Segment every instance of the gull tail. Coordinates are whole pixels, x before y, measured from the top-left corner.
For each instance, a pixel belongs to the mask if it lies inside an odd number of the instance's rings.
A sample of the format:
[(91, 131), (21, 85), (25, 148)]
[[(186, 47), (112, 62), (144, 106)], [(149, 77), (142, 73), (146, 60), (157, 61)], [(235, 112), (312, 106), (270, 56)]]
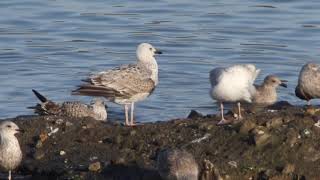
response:
[(33, 89), (32, 90), (33, 92), (39, 100), (43, 103), (44, 103), (48, 101), (49, 100), (37, 91)]
[(36, 114), (43, 115), (56, 115), (60, 112), (60, 108), (59, 104), (57, 104), (52, 101), (51, 101), (45, 97), (37, 91), (33, 89), (32, 90), (35, 95), (41, 102), (42, 103), (38, 103), (36, 106), (30, 107), (26, 107), (29, 109), (34, 109), (34, 111)]

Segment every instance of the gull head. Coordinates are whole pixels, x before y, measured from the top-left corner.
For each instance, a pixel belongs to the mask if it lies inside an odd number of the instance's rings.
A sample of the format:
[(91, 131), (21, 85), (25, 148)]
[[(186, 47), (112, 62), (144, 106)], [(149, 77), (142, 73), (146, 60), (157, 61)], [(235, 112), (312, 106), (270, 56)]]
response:
[(282, 80), (277, 77), (278, 76), (272, 75), (268, 75), (264, 80), (264, 84), (268, 86), (276, 88), (276, 87), (281, 86), (287, 88), (286, 80)]
[(14, 135), (17, 133), (22, 132), (22, 130), (14, 123), (10, 121), (4, 121), (0, 123), (0, 132), (1, 134)]
[(314, 71), (318, 71), (320, 67), (320, 65), (313, 63), (307, 63), (304, 67), (307, 69)]
[(162, 52), (153, 47), (151, 44), (146, 43), (142, 43), (137, 47), (136, 54), (139, 61), (148, 61), (153, 60), (155, 55), (158, 54), (162, 54)]

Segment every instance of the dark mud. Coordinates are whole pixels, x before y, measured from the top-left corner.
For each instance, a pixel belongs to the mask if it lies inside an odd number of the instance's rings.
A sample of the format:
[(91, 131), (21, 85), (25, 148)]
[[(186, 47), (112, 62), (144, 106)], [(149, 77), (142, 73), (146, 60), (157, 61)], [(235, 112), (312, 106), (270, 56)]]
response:
[[(203, 116), (195, 112), (190, 113), (189, 118), (146, 124), (134, 127), (125, 127), (116, 123), (105, 123), (88, 119), (77, 119), (62, 117), (45, 116), (39, 117), (19, 117), (12, 119), (22, 128), (26, 130), (24, 134), (18, 135), (24, 154), (23, 164), (14, 173), (18, 179), (60, 179), (160, 179), (155, 166), (157, 153), (160, 149), (171, 147), (183, 148), (194, 155), (201, 169), (200, 179), (320, 179), (320, 128), (314, 126), (317, 120), (319, 112), (314, 108), (303, 108), (286, 105), (275, 107), (257, 111), (253, 110), (245, 112), (245, 119), (241, 122), (225, 126), (218, 126), (214, 125), (219, 121), (219, 116), (211, 115)], [(231, 112), (226, 118), (233, 118)]]

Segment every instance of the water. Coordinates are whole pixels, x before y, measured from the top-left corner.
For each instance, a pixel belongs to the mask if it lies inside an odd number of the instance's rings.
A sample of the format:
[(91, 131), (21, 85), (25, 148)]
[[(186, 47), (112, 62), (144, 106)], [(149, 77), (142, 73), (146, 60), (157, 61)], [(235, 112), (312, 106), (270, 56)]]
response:
[[(264, 76), (272, 73), (290, 81), (287, 89), (280, 88), (280, 100), (286, 100), (294, 104), (304, 104), (294, 96), (294, 90), (300, 68), (306, 61), (320, 62), (320, 1), (316, 0), (305, 1), (289, 0), (277, 1), (249, 0), (245, 1), (235, 0), (212, 1), (208, 0), (195, 1), (169, 0), (155, 1), (81, 0), (51, 0), (47, 1), (35, 0), (1, 0), (0, 6), (0, 118), (13, 117), (17, 115), (33, 114), (25, 107), (34, 105), (37, 101), (30, 89), (35, 88), (55, 101), (76, 100), (90, 101), (88, 97), (71, 96), (70, 92), (91, 72), (96, 72), (113, 67), (117, 65), (135, 62), (135, 47), (142, 42), (149, 42), (163, 51), (163, 55), (157, 57), (160, 69), (160, 83), (152, 96), (137, 105), (136, 112), (138, 121), (147, 121), (166, 120), (172, 118), (185, 117), (192, 108), (204, 113), (215, 113), (218, 107), (209, 96), (208, 72), (214, 67), (231, 65), (237, 63), (253, 63), (263, 70), (256, 82), (261, 82)], [(123, 108), (109, 103), (109, 112), (118, 118), (123, 119)]]

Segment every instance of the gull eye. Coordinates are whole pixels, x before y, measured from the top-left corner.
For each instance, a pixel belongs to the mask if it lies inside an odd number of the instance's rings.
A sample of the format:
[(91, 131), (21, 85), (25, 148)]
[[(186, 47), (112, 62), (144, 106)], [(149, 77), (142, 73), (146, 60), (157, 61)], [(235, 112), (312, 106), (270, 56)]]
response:
[(8, 128), (11, 128), (11, 125), (7, 125)]
[(276, 83), (276, 80), (272, 80), (273, 83)]
[(149, 48), (150, 51), (152, 51), (152, 48)]

